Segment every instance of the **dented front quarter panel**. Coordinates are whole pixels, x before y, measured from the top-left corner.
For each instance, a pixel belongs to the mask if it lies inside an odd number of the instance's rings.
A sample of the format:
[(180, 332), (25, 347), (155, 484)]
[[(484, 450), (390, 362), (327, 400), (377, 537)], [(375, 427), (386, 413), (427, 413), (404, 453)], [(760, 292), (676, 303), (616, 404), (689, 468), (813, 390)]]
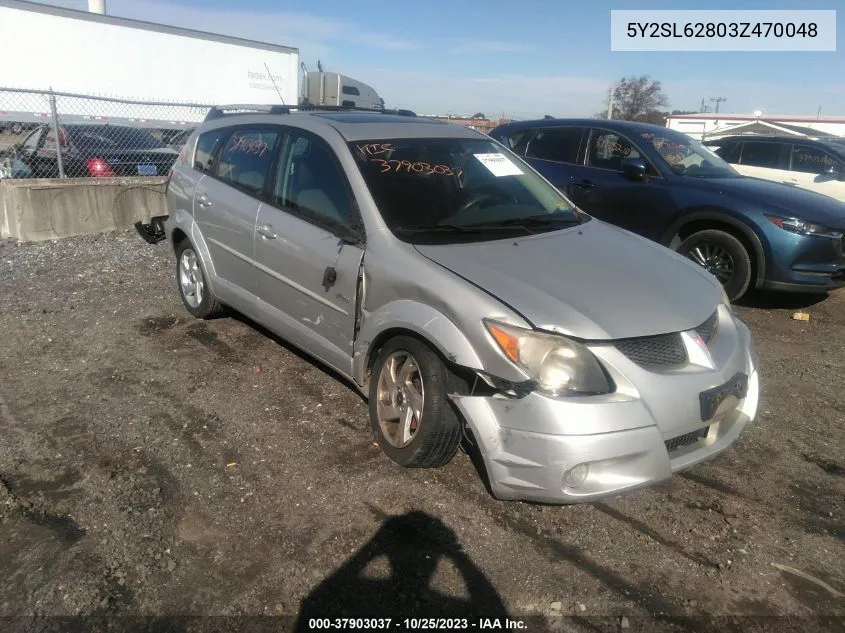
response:
[(405, 330), (413, 333), (429, 342), (449, 361), (457, 365), (490, 373), (506, 380), (521, 382), (527, 377), (503, 356), (484, 328), (482, 318), (492, 318), (523, 327), (530, 326), (498, 301), (421, 255), (411, 246), (394, 239), (369, 241), (364, 263), (365, 288), (362, 300), (360, 326), (354, 346), (353, 378), (360, 386), (366, 382), (367, 362), (374, 350), (373, 343), (385, 332), (392, 330)]

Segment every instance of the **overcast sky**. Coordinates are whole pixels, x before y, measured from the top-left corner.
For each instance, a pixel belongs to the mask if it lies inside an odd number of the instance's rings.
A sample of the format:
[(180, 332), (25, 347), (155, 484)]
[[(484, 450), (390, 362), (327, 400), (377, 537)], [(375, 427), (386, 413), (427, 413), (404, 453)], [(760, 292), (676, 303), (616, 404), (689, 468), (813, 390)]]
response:
[[(480, 110), (489, 116), (589, 116), (601, 110), (610, 82), (628, 74), (647, 74), (662, 81), (672, 109), (697, 110), (703, 98), (726, 97), (720, 111), (804, 114), (845, 115), (845, 55), (841, 44), (837, 52), (793, 53), (635, 53), (610, 51), (610, 9), (633, 8), (630, 2), (522, 0), (425, 0), (299, 0), (106, 0), (109, 14), (299, 47), (301, 59), (312, 69), (320, 58), (325, 69), (338, 71), (373, 85), (389, 106), (406, 107), (421, 113), (471, 114)], [(793, 0), (687, 2), (683, 0), (635, 2), (637, 9), (725, 8), (776, 9), (808, 8)], [(845, 7), (840, 0), (814, 0), (812, 9), (838, 9), (837, 30), (845, 34)], [(53, 0), (47, 3), (87, 10), (87, 0)]]

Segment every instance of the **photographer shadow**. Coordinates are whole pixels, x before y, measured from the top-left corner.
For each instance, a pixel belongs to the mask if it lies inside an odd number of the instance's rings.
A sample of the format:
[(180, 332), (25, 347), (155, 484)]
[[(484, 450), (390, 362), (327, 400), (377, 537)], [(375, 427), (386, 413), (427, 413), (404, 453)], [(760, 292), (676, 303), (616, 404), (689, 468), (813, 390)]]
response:
[[(403, 515), (388, 517), (373, 538), (336, 571), (313, 590), (302, 602), (295, 631), (310, 631), (309, 621), (315, 618), (393, 618), (394, 626), (406, 618), (506, 618), (508, 614), (501, 597), (483, 573), (463, 551), (454, 532), (437, 518), (417, 510)], [(432, 587), (431, 583), (441, 561), (451, 561), (465, 586), (465, 597), (447, 594)]]

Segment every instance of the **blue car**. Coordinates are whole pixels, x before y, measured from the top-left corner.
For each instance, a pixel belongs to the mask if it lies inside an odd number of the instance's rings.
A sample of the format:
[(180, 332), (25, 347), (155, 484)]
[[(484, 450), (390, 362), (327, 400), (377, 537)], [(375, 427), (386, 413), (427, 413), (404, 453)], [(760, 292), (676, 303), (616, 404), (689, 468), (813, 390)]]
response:
[(823, 292), (845, 285), (845, 205), (833, 198), (777, 183), (741, 176), (728, 163), (687, 135), (660, 126), (617, 120), (544, 119), (509, 123), (495, 128), (490, 135), (527, 161), (580, 208), (595, 217), (665, 245), (692, 259), (718, 278), (733, 301), (753, 288), (803, 292)]

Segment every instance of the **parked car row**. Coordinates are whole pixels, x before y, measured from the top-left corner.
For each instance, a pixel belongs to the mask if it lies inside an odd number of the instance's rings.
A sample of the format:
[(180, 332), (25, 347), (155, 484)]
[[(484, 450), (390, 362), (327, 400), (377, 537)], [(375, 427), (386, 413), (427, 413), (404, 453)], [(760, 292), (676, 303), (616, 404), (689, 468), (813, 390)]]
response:
[[(178, 153), (144, 130), (127, 126), (88, 124), (72, 124), (59, 127), (62, 160), (65, 176), (72, 177), (155, 176), (168, 174)], [(60, 177), (55, 135), (50, 125), (40, 125), (30, 132), (22, 141), (0, 152), (0, 161), (13, 162), (20, 166), (17, 172), (25, 177), (48, 178)]]
[[(163, 231), (175, 251), (177, 287), (186, 309), (197, 318), (211, 318), (227, 307), (242, 312), (337, 371), (368, 397), (371, 428), (385, 455), (405, 467), (435, 467), (450, 461), (463, 437), (478, 446), (495, 496), (558, 503), (589, 501), (656, 482), (726, 450), (756, 415), (759, 387), (756, 355), (747, 327), (736, 318), (719, 280), (687, 257), (592, 216), (603, 213), (589, 196), (566, 197), (580, 187), (618, 202), (635, 202), (637, 186), (656, 202), (679, 195), (668, 167), (657, 156), (662, 128), (633, 126), (615, 130), (590, 122), (543, 121), (498, 130), (513, 152), (488, 136), (442, 122), (388, 114), (316, 111), (303, 113), (217, 115), (194, 131), (173, 168), (167, 191), (168, 212)], [(673, 135), (663, 139), (687, 154), (675, 162), (691, 172), (717, 170), (723, 180), (742, 179), (711, 152)], [(584, 168), (554, 187), (517, 154), (533, 155), (548, 131), (556, 130), (560, 153), (540, 159), (561, 169)], [(649, 215), (649, 206), (637, 204), (632, 216)], [(624, 220), (623, 208), (615, 206), (612, 220)]]

